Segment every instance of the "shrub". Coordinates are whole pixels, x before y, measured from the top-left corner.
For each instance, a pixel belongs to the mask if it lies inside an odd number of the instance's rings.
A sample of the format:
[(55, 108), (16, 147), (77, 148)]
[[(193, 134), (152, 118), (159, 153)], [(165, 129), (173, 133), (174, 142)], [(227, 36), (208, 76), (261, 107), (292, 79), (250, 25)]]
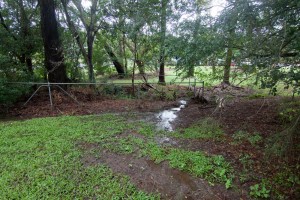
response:
[(0, 76), (0, 105), (8, 106), (14, 103), (15, 103), (18, 98), (29, 90), (29, 87), (27, 86), (21, 85), (17, 85), (9, 84), (7, 80), (5, 78), (1, 78)]

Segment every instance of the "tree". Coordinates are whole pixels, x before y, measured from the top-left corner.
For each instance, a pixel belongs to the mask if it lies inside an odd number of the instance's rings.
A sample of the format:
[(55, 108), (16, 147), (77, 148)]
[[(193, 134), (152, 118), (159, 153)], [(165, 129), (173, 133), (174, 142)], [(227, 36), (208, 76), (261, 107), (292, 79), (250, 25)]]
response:
[(58, 30), (58, 24), (56, 19), (55, 6), (55, 0), (39, 0), (41, 19), (41, 28), (43, 40), (44, 47), (45, 61), (45, 66), (47, 70), (48, 74), (48, 80), (51, 82), (55, 82), (62, 83), (67, 82), (66, 68), (64, 64), (64, 60), (63, 51)]
[(160, 25), (160, 47), (159, 66), (159, 83), (161, 84), (165, 84), (165, 43), (166, 31), (167, 13), (167, 5), (169, 1), (170, 0), (161, 0), (161, 6)]
[[(229, 83), (230, 57), (234, 57), (238, 66), (243, 66), (246, 60), (248, 62), (247, 68), (251, 71), (259, 71), (257, 80), (261, 81), (263, 87), (272, 88), (273, 93), (276, 93), (276, 84), (280, 81), (284, 81), (287, 87), (292, 86), (297, 88), (298, 83), (300, 79), (298, 75), (300, 70), (296, 66), (299, 60), (299, 36), (300, 32), (299, 25), (299, 14), (300, 9), (298, 5), (298, 1), (288, 1), (280, 0), (272, 1), (266, 0), (252, 1), (242, 0), (238, 1), (234, 0), (229, 0), (226, 8), (218, 20), (217, 26), (224, 37), (225, 47), (227, 50), (226, 67), (224, 69), (224, 76), (223, 81)], [(281, 66), (289, 66), (287, 70)], [(232, 52), (236, 52), (234, 56)]]
[(293, 87), (293, 93), (300, 93), (300, 70), (299, 66), (300, 54), (300, 11), (299, 2), (295, 0), (288, 1), (280, 0), (272, 1), (266, 0), (268, 1), (260, 1), (258, 8), (260, 12), (261, 19), (259, 24), (256, 28), (259, 30), (259, 34), (254, 41), (258, 42), (262, 45), (262, 49), (260, 51), (252, 52), (252, 56), (258, 60), (258, 66), (261, 72), (260, 76), (261, 78), (262, 87), (271, 88), (271, 92), (275, 95), (277, 90), (276, 87), (279, 82), (284, 82), (286, 88)]
[[(220, 52), (222, 44), (222, 40), (219, 39), (219, 34), (216, 28), (213, 24), (213, 19), (205, 13), (203, 2), (198, 2), (196, 5), (194, 1), (194, 4), (190, 3), (189, 5), (184, 8), (185, 12), (195, 17), (182, 19), (174, 29), (173, 32), (175, 33), (172, 37), (171, 35), (167, 36), (166, 44), (168, 52), (167, 53), (169, 57), (176, 58), (176, 69), (179, 73), (185, 77), (191, 77), (195, 75), (195, 67), (200, 65), (202, 63), (206, 63), (208, 59), (210, 59)], [(198, 70), (197, 74), (201, 73)]]
[(80, 49), (85, 61), (88, 66), (88, 73), (90, 82), (95, 82), (95, 79), (93, 63), (93, 47), (96, 36), (100, 28), (100, 20), (101, 16), (99, 6), (100, 8), (100, 1), (96, 0), (91, 0), (91, 6), (87, 12), (82, 5), (80, 0), (72, 0), (72, 5), (69, 5), (71, 11), (74, 16), (81, 21), (86, 32), (86, 39), (87, 51), (85, 50), (84, 45), (79, 33), (78, 28), (75, 27), (74, 23), (71, 19), (71, 17), (69, 13), (68, 6), (69, 1), (65, 0), (61, 0), (63, 7), (65, 15), (66, 15), (67, 23)]
[(28, 72), (32, 79), (33, 75), (33, 63), (32, 58), (34, 53), (40, 51), (40, 35), (37, 31), (37, 24), (38, 24), (36, 11), (37, 5), (37, 1), (29, 1), (31, 2), (21, 0), (15, 1), (8, 1), (3, 1), (3, 5), (0, 4), (0, 22), (2, 27), (6, 34), (2, 35), (2, 44), (6, 51), (13, 54), (11, 56), (15, 57), (19, 60), (20, 64), (26, 66)]
[(119, 75), (119, 76), (123, 77), (125, 73), (124, 68), (124, 66), (119, 62), (117, 57), (111, 48), (106, 42), (104, 45), (104, 47), (105, 49), (110, 58), (114, 65)]

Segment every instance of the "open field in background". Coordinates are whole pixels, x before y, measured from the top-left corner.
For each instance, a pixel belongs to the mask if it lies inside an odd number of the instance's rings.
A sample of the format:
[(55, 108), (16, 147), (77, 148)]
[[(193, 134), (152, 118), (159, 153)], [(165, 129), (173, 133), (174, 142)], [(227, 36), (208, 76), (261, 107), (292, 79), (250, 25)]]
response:
[[(173, 66), (167, 66), (165, 72), (165, 78), (167, 86), (173, 84), (183, 86), (193, 86), (196, 80), (196, 86), (198, 87), (202, 86), (202, 81), (204, 81), (204, 85), (209, 88), (213, 86), (218, 85), (222, 82), (223, 70), (223, 66), (216, 66), (216, 75), (212, 77), (213, 71), (211, 66), (195, 66), (195, 76), (190, 78), (184, 78), (184, 73), (180, 76), (180, 72), (176, 72), (175, 67)], [(260, 82), (256, 82), (256, 75), (251, 74), (247, 76), (241, 71), (237, 68), (232, 68), (231, 72), (231, 76), (232, 76), (230, 80), (233, 85), (243, 87), (247, 87), (253, 89), (259, 95), (268, 96), (270, 89), (267, 88), (263, 89), (260, 86)], [(114, 84), (118, 84), (131, 85), (132, 83), (131, 78), (125, 78), (119, 79), (115, 78), (99, 77), (98, 82), (105, 82)], [(284, 83), (282, 82), (277, 85), (277, 95), (292, 96), (292, 88), (286, 89)], [(158, 84), (158, 73), (152, 72), (146, 72), (146, 76), (149, 83), (154, 84)], [(141, 76), (137, 72), (135, 80), (135, 84), (140, 84), (144, 82)]]

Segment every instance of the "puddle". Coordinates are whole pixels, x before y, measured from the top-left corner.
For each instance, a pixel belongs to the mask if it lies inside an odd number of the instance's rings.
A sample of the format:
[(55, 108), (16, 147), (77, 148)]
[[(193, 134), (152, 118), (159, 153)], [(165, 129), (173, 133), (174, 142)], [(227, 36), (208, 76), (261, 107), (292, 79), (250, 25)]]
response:
[(179, 102), (178, 100), (179, 106), (177, 107), (162, 111), (160, 113), (156, 114), (156, 118), (158, 121), (157, 125), (156, 125), (158, 130), (173, 131), (172, 123), (178, 116), (178, 112), (182, 109), (187, 105), (187, 101), (183, 100), (180, 100)]

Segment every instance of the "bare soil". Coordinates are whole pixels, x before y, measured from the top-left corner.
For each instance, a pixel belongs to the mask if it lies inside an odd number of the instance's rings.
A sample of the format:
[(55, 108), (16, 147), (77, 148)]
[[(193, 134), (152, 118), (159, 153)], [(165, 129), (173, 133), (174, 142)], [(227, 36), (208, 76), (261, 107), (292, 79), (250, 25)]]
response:
[[(226, 191), (223, 186), (219, 185), (212, 187), (204, 180), (191, 176), (179, 170), (170, 168), (167, 162), (164, 162), (157, 164), (146, 158), (141, 158), (131, 155), (121, 155), (104, 150), (99, 154), (102, 155), (98, 158), (90, 154), (83, 155), (82, 162), (87, 166), (93, 166), (99, 164), (104, 164), (111, 168), (116, 173), (124, 174), (130, 177), (132, 183), (133, 183), (138, 187), (149, 193), (159, 193), (162, 199), (189, 199), (193, 200), (200, 199), (208, 200), (223, 199), (232, 199), (234, 196), (237, 200), (241, 196), (234, 192)], [(94, 149), (96, 145), (81, 143), (79, 146), (86, 152), (88, 148)]]

